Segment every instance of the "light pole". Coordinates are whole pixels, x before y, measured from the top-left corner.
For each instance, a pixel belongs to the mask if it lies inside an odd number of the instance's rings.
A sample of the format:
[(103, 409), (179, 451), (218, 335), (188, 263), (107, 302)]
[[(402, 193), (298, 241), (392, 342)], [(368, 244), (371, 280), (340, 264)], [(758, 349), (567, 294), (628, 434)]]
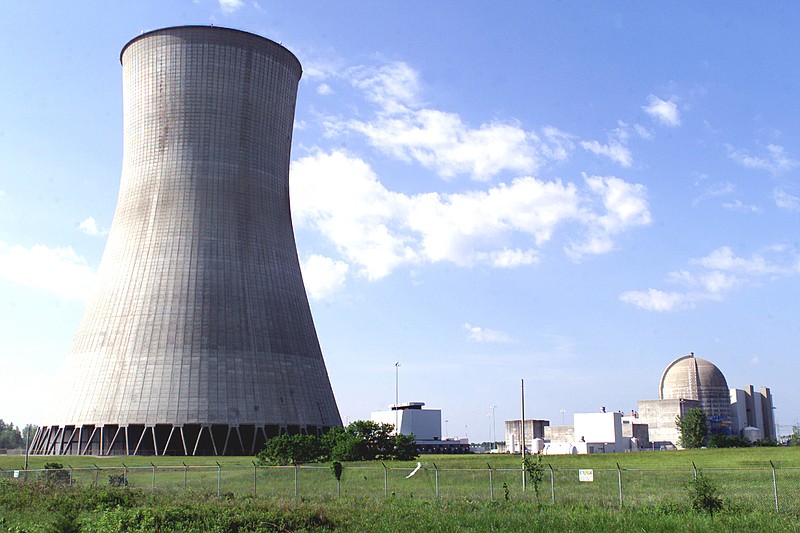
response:
[(565, 425), (565, 412), (567, 412), (563, 409), (561, 409), (560, 412), (562, 416), (562, 426)]
[(448, 433), (448, 424), (449, 420), (447, 419), (445, 419), (445, 440), (447, 439)]
[(395, 419), (395, 436), (399, 436), (399, 428), (398, 423), (399, 425), (399, 371), (400, 363), (396, 361), (395, 365), (396, 371), (396, 384)]
[(26, 472), (27, 477), (28, 464), (29, 452), (29, 440), (30, 424), (28, 424), (23, 430), (25, 434), (25, 458), (24, 469)]
[(491, 406), (492, 412), (491, 417), (492, 415), (492, 449), (496, 449), (496, 409), (496, 405), (492, 404)]

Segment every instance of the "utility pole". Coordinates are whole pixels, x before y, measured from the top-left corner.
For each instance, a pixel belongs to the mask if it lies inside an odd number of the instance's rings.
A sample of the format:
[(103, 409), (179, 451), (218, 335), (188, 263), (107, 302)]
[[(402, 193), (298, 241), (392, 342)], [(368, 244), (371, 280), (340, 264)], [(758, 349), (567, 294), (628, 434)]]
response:
[(492, 412), (491, 417), (492, 415), (492, 443), (493, 441), (492, 449), (496, 449), (496, 410), (497, 406), (494, 404), (491, 405)]
[(525, 438), (525, 404), (524, 383), (524, 379), (521, 379), (521, 410), (522, 418), (521, 422), (522, 430), (521, 428), (522, 442), (522, 489), (524, 493), (526, 487), (525, 468), (524, 469), (526, 439)]
[(400, 434), (399, 429), (399, 372), (400, 363), (396, 361), (395, 365), (396, 371), (396, 390), (395, 413), (395, 434), (396, 438)]
[(27, 471), (28, 469), (29, 447), (29, 443), (30, 423), (23, 430), (25, 434), (25, 457), (24, 470)]

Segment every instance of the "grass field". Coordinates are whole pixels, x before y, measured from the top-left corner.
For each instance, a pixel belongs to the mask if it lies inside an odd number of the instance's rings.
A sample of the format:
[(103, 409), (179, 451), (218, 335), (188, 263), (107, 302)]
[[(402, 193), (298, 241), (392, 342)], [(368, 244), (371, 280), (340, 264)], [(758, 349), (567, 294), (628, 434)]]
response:
[[(11, 472), (22, 467), (25, 458), (15, 456), (0, 457), (0, 531), (60, 531), (67, 521), (75, 531), (149, 531), (189, 531), (188, 516), (200, 531), (245, 531), (334, 529), (348, 531), (446, 531), (458, 529), (528, 531), (563, 530), (727, 531), (742, 530), (800, 531), (800, 448), (776, 447), (544, 457), (545, 475), (538, 502), (531, 482), (523, 493), (519, 455), (421, 455), (422, 469), (406, 480), (416, 462), (379, 462), (347, 464), (339, 486), (329, 465), (295, 467), (254, 467), (251, 457), (212, 458), (208, 457), (30, 457), (29, 469), (38, 469), (53, 460), (72, 467), (73, 487), (46, 483), (41, 473), (31, 472), (25, 484)], [(693, 463), (715, 482), (725, 505), (722, 513), (712, 517), (691, 511), (688, 487), (694, 472)], [(127, 474), (128, 488), (109, 488), (109, 476)], [(578, 469), (593, 469), (593, 483), (578, 482)], [(781, 505), (775, 510), (775, 487)], [(776, 467), (775, 485), (770, 460)], [(153, 527), (136, 529), (138, 522)], [(41, 509), (55, 509), (54, 513), (41, 513)]]

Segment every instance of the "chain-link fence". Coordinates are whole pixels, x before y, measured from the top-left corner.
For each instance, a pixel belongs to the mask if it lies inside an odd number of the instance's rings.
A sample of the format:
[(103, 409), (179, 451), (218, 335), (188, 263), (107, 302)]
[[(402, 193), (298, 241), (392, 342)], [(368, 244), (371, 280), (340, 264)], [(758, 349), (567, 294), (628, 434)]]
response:
[[(152, 464), (148, 466), (101, 466), (77, 468), (22, 470), (0, 470), (0, 477), (11, 478), (22, 482), (38, 480), (69, 485), (126, 487), (155, 492), (175, 493), (183, 491), (221, 495), (234, 494), (250, 494), (254, 496), (311, 499), (385, 497), (462, 500), (503, 499), (572, 504), (576, 503), (600, 505), (605, 507), (650, 506), (685, 503), (699, 469), (615, 468), (574, 469), (546, 467), (540, 481), (536, 483), (529, 477), (525, 479), (521, 468), (494, 468), (487, 464), (485, 468), (439, 468), (434, 464), (415, 468), (379, 466), (343, 466), (338, 479), (332, 466), (276, 466), (180, 465), (168, 466)], [(777, 509), (796, 513), (800, 512), (800, 468), (755, 467), (751, 468), (703, 468), (702, 474), (713, 481), (726, 504), (742, 509)]]

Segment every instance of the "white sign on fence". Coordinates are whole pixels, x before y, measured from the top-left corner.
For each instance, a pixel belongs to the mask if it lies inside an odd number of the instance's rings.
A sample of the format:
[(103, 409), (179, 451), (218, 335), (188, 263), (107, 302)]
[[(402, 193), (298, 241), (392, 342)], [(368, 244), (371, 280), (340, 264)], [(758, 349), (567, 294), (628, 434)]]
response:
[(20, 471), (18, 470), (14, 470), (13, 475), (14, 478), (19, 478), (20, 476)]
[(579, 469), (579, 481), (582, 482), (593, 482), (593, 470), (591, 469)]

